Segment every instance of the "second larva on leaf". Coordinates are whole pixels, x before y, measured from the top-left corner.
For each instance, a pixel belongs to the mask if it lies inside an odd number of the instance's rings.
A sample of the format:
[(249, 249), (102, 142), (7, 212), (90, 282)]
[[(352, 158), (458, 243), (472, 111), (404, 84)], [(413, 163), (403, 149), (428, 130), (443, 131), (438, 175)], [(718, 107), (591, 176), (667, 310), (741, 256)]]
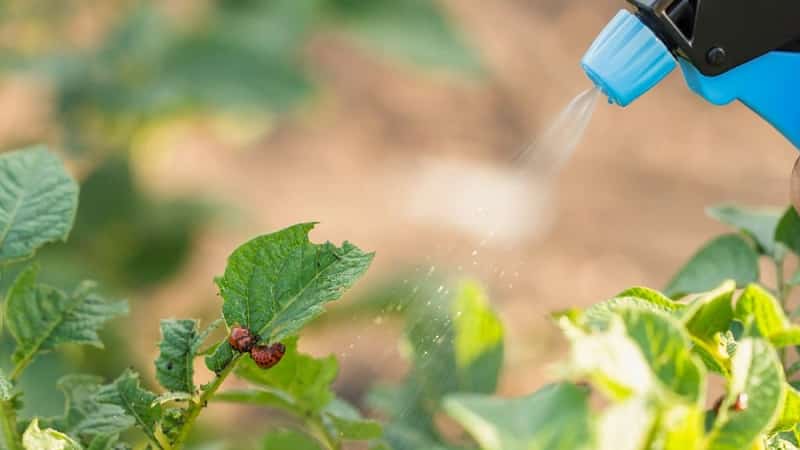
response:
[(270, 345), (257, 345), (252, 348), (250, 352), (251, 357), (258, 366), (264, 369), (268, 369), (276, 365), (281, 360), (285, 353), (286, 349), (282, 343), (278, 342)]

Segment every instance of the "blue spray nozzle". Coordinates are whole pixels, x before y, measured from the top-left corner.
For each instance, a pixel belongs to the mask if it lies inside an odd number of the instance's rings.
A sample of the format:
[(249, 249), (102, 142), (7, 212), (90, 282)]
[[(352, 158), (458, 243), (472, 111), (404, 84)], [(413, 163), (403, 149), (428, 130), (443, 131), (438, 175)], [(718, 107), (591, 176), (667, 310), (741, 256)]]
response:
[(676, 67), (676, 61), (668, 49), (655, 33), (638, 18), (626, 10), (622, 10), (613, 18), (596, 39), (582, 59), (582, 66), (589, 77), (608, 97), (610, 101), (621, 106), (626, 106), (652, 88)]

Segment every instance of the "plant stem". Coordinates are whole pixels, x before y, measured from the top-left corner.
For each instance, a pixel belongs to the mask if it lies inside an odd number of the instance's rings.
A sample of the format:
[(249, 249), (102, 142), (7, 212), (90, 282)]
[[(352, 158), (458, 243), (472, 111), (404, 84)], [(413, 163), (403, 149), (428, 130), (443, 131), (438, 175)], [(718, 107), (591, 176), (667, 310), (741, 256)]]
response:
[(341, 446), (335, 437), (331, 435), (328, 429), (323, 424), (316, 420), (307, 420), (307, 427), (311, 430), (318, 435), (317, 440), (324, 444), (328, 450), (341, 450)]
[(0, 401), (0, 426), (2, 430), (5, 446), (7, 450), (23, 450), (17, 431), (17, 425), (16, 410), (10, 401)]
[(186, 419), (177, 438), (172, 446), (172, 450), (179, 450), (184, 446), (199, 415), (202, 410), (220, 387), (229, 374), (233, 371), (242, 354), (234, 356), (226, 368), (222, 370), (210, 384), (206, 388), (195, 402), (191, 402), (191, 405), (187, 411)]

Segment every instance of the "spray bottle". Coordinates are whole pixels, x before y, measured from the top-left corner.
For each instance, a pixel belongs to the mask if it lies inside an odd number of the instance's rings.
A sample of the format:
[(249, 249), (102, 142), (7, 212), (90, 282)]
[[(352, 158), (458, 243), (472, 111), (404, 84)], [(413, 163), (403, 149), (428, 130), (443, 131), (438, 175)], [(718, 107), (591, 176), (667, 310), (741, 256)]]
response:
[[(800, 150), (800, 0), (628, 0), (634, 7), (633, 13), (623, 9), (609, 23), (596, 39), (583, 58), (582, 65), (588, 76), (608, 97), (609, 101), (624, 107), (655, 86), (679, 64), (689, 88), (713, 104), (724, 105), (739, 100), (782, 133), (790, 142)], [(792, 199), (796, 209), (800, 204), (800, 164), (796, 163), (792, 181)]]

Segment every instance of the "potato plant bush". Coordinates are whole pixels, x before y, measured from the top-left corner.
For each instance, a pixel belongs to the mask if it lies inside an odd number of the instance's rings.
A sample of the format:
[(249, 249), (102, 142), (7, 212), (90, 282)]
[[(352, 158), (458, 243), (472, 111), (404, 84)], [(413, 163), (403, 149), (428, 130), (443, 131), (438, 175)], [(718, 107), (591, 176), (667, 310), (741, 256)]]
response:
[[(35, 252), (45, 244), (66, 239), (76, 213), (78, 187), (55, 155), (38, 146), (0, 155), (0, 263), (19, 269), (2, 302), (2, 325), (16, 343), (8, 370), (0, 375), (0, 427), (3, 447), (9, 450), (102, 449), (145, 448), (167, 450), (202, 446), (193, 432), (199, 415), (217, 402), (242, 403), (279, 411), (291, 419), (291, 426), (269, 424), (258, 428), (258, 445), (265, 450), (339, 450), (358, 440), (372, 450), (648, 450), (785, 450), (798, 448), (800, 396), (793, 379), (800, 369), (794, 349), (800, 346), (800, 326), (793, 324), (788, 299), (800, 276), (785, 276), (785, 262), (800, 255), (800, 218), (792, 208), (784, 213), (724, 206), (710, 209), (709, 214), (739, 231), (714, 239), (694, 255), (662, 292), (637, 286), (583, 310), (571, 309), (552, 315), (570, 345), (568, 356), (556, 367), (560, 380), (524, 397), (506, 399), (495, 395), (505, 352), (504, 327), (479, 285), (463, 281), (452, 294), (420, 295), (391, 310), (405, 315), (404, 347), (411, 363), (406, 379), (397, 385), (373, 385), (365, 402), (385, 420), (383, 424), (365, 417), (331, 389), (339, 367), (334, 356), (317, 358), (298, 351), (298, 335), (367, 270), (374, 256), (351, 244), (315, 244), (308, 239), (314, 223), (299, 224), (249, 240), (230, 254), (224, 273), (215, 280), (223, 301), (219, 319), (207, 325), (193, 319), (162, 319), (159, 354), (154, 363), (158, 388), (147, 387), (132, 368), (110, 381), (91, 374), (69, 374), (56, 382), (66, 398), (63, 414), (56, 417), (19, 417), (24, 396), (18, 381), (33, 360), (66, 344), (102, 347), (98, 332), (107, 322), (127, 313), (127, 302), (104, 298), (90, 281), (65, 290), (38, 282)], [(282, 343), (285, 350), (278, 364), (266, 369), (257, 365), (249, 354), (235, 350), (226, 335), (214, 329), (247, 328), (262, 345)], [(202, 357), (212, 381), (200, 385), (195, 378), (196, 360)], [(762, 283), (761, 260), (774, 265), (775, 281)], [(248, 388), (227, 388), (222, 385), (231, 375), (242, 379)], [(229, 434), (231, 449), (242, 443), (234, 433)]]

